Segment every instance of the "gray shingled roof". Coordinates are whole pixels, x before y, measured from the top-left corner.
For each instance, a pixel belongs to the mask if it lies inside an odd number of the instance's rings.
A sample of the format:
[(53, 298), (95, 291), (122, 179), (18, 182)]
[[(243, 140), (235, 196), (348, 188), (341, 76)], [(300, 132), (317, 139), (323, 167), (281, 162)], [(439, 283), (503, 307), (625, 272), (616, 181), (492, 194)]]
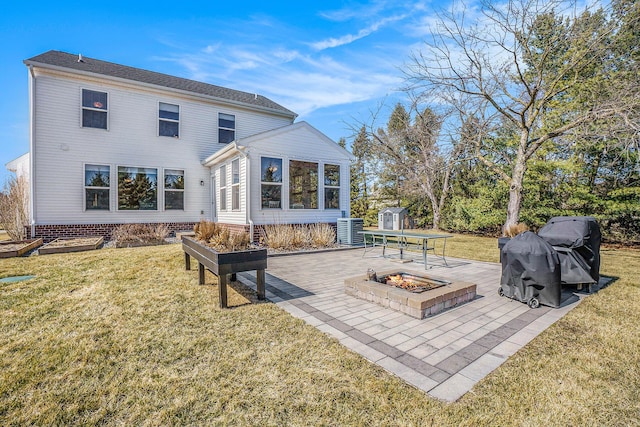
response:
[(27, 65), (48, 65), (62, 68), (140, 82), (153, 85), (190, 92), (200, 95), (210, 96), (216, 98), (259, 108), (273, 110), (279, 113), (296, 117), (295, 113), (263, 96), (230, 89), (214, 85), (141, 69), (103, 61), (83, 56), (81, 62), (77, 61), (80, 56), (58, 51), (52, 50), (23, 61)]

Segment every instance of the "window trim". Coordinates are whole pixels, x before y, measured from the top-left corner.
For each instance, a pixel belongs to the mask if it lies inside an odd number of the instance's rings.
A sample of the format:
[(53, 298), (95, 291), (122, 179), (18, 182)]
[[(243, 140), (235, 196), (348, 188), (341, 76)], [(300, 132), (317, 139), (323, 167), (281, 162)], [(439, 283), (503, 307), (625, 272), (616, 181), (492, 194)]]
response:
[[(240, 194), (240, 185), (241, 181), (240, 164), (240, 158), (236, 158), (231, 161), (231, 200), (231, 211), (241, 211)], [(235, 176), (234, 165), (237, 165), (237, 182), (234, 182)], [(237, 206), (235, 205), (237, 201)]]
[[(171, 138), (180, 139), (181, 131), (181, 123), (180, 118), (182, 109), (180, 104), (176, 104), (162, 101), (158, 101), (158, 107), (157, 136)], [(171, 105), (178, 107), (178, 119), (162, 118), (160, 116), (161, 108), (161, 104)], [(172, 123), (178, 123), (178, 128), (177, 135), (160, 135), (160, 123), (161, 121)]]
[[(219, 212), (225, 212), (228, 210), (227, 207), (227, 163), (221, 165), (218, 169), (218, 173), (219, 177), (218, 176), (219, 186)], [(224, 186), (223, 183), (223, 176), (224, 178)]]
[[(340, 206), (341, 202), (340, 198), (341, 182), (342, 174), (341, 165), (337, 164), (327, 163), (323, 163), (323, 197), (324, 205), (323, 210), (340, 210)], [(326, 185), (326, 166), (333, 166), (338, 168), (338, 185)], [(331, 189), (338, 190), (338, 208), (327, 207), (327, 203), (326, 192), (327, 189)]]
[[(236, 115), (234, 114), (226, 113), (222, 112), (218, 112), (218, 121), (217, 125), (218, 131), (218, 143), (225, 144), (227, 144), (236, 140), (236, 130), (237, 126)], [(233, 128), (221, 126), (221, 115), (232, 116), (233, 118)], [(221, 130), (230, 131), (234, 132), (233, 133), (233, 138), (228, 142), (222, 142), (220, 139), (220, 132)]]
[[(320, 198), (321, 186), (320, 167), (321, 163), (312, 161), (293, 159), (290, 158), (288, 162), (288, 194), (289, 198), (288, 203), (289, 210), (310, 210), (317, 211), (321, 210), (320, 205)], [(311, 203), (311, 207), (305, 207), (303, 203), (294, 203), (292, 195), (293, 186), (292, 185), (292, 162), (303, 163), (313, 165), (315, 165), (316, 180), (315, 193), (315, 199), (308, 199)], [(315, 207), (313, 207), (313, 201), (315, 201)], [(310, 173), (310, 179), (312, 176)]]
[[(110, 92), (105, 90), (101, 90), (93, 89), (86, 87), (80, 87), (80, 128), (85, 129), (98, 129), (108, 131), (110, 127), (109, 125), (110, 121)], [(93, 92), (104, 93), (107, 98), (107, 107), (106, 109), (87, 107), (83, 106), (83, 96), (85, 90)], [(106, 113), (106, 128), (97, 127), (89, 126), (84, 126), (84, 122), (83, 118), (85, 110), (89, 111), (93, 111)]]
[[(131, 166), (120, 164), (115, 165), (116, 180), (115, 184), (116, 188), (116, 212), (160, 212), (161, 210), (159, 207), (161, 202), (160, 197), (161, 192), (159, 190), (159, 182), (161, 167), (153, 166)], [(120, 197), (119, 184), (119, 180), (120, 168), (152, 169), (156, 171), (156, 205), (155, 209), (120, 209), (120, 205), (119, 201)], [(162, 200), (163, 206), (164, 204), (164, 200)]]
[[(177, 168), (168, 167), (162, 168), (163, 198), (162, 203), (163, 211), (185, 211), (185, 198), (186, 176), (186, 172), (185, 168)], [(181, 171), (183, 180), (183, 189), (167, 189), (165, 183), (166, 171)], [(168, 209), (166, 205), (166, 192), (182, 193), (182, 205), (183, 205), (181, 209), (174, 208)]]
[[(108, 212), (112, 211), (112, 203), (111, 205), (112, 197), (112, 178), (111, 180), (112, 165), (108, 164), (100, 164), (95, 162), (91, 163), (85, 162), (82, 167), (83, 185), (83, 212), (90, 212), (94, 211), (101, 212)], [(87, 166), (107, 167), (109, 170), (108, 174), (109, 178), (109, 185), (100, 187), (101, 186), (90, 186), (86, 185), (86, 176)], [(87, 209), (87, 190), (91, 189), (98, 190), (108, 190), (108, 209)]]
[[(283, 208), (284, 169), (285, 159), (281, 157), (260, 156), (260, 195), (261, 193), (260, 208), (262, 210), (273, 210), (277, 209), (282, 210)], [(263, 181), (262, 170), (262, 159), (269, 159), (280, 160), (280, 168), (283, 169), (280, 174), (280, 181)], [(277, 207), (266, 207), (262, 205), (262, 189), (264, 185), (275, 186), (280, 186), (280, 200)]]

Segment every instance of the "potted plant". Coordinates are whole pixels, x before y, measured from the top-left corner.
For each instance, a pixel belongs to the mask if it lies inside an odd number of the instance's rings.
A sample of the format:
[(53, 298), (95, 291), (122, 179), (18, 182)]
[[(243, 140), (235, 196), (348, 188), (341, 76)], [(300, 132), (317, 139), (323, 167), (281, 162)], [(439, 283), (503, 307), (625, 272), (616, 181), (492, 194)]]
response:
[(199, 275), (199, 284), (204, 284), (204, 272), (205, 268), (217, 276), (219, 281), (220, 307), (227, 308), (227, 289), (228, 275), (244, 271), (257, 271), (257, 292), (259, 300), (265, 298), (265, 270), (267, 266), (267, 250), (252, 248), (249, 236), (246, 232), (232, 234), (228, 228), (209, 221), (202, 221), (194, 227), (195, 237), (183, 236), (182, 241), (182, 247), (185, 254), (185, 269), (190, 270), (190, 257), (193, 256), (198, 261)]

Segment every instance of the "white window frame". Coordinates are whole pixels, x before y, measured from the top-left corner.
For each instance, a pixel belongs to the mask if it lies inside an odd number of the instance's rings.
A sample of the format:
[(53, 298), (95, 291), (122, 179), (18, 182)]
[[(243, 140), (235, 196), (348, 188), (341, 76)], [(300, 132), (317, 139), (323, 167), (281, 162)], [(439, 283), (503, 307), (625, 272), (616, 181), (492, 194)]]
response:
[[(185, 189), (186, 183), (185, 168), (163, 168), (162, 174), (163, 192), (163, 211), (176, 211), (185, 210)], [(182, 172), (183, 184), (183, 188), (181, 189), (166, 188), (165, 180), (167, 171), (173, 171)], [(167, 208), (166, 198), (166, 194), (171, 192), (176, 193), (182, 193), (182, 208)]]
[[(158, 116), (157, 131), (157, 135), (161, 137), (167, 137), (179, 139), (181, 134), (181, 125), (180, 121), (181, 109), (181, 105), (172, 103), (159, 101), (158, 104)], [(177, 123), (178, 127), (178, 135), (161, 135), (160, 133), (161, 121), (162, 122)], [(173, 106), (178, 108), (178, 119), (164, 118), (160, 117), (160, 111), (169, 111), (167, 110), (161, 110), (161, 105), (163, 104)]]
[(220, 197), (219, 210), (222, 211), (227, 211), (227, 166), (228, 165), (224, 164), (219, 167), (219, 199)]
[(231, 161), (231, 183), (232, 205), (232, 211), (240, 211), (240, 180), (241, 182), (240, 173), (240, 160), (241, 159), (237, 158)]
[[(340, 200), (340, 190), (341, 186), (342, 172), (341, 168), (339, 164), (334, 164), (328, 163), (323, 165), (323, 190), (324, 210), (340, 210), (341, 201)], [(326, 185), (326, 167), (329, 166), (338, 167), (338, 185)], [(327, 207), (326, 190), (329, 189), (338, 189), (338, 208), (331, 208)]]
[[(164, 175), (161, 175), (161, 168), (153, 166), (136, 166), (124, 165), (120, 164), (115, 166), (115, 173), (116, 181), (115, 179), (116, 201), (115, 199), (116, 210), (120, 212), (157, 212), (161, 211), (160, 206), (164, 206), (164, 200), (160, 200), (160, 198), (162, 193), (159, 188), (160, 182), (161, 177), (162, 179), (162, 184), (164, 187)], [(120, 168), (152, 169), (156, 171), (156, 209), (120, 209), (120, 205), (119, 201), (120, 199), (119, 180)]]
[[(93, 89), (85, 87), (81, 87), (80, 90), (80, 105), (81, 109), (80, 114), (80, 127), (84, 129), (92, 129), (109, 130), (110, 114), (110, 94), (108, 91)], [(106, 96), (107, 107), (105, 109), (99, 108), (94, 108), (83, 105), (83, 95), (85, 90), (88, 91), (100, 93), (104, 93)], [(84, 121), (83, 119), (85, 110), (106, 113), (106, 128), (89, 126), (84, 126)]]
[(280, 170), (280, 181), (263, 181), (262, 170), (262, 159), (266, 158), (269, 159), (280, 160), (280, 169), (284, 168), (285, 161), (286, 160), (280, 157), (276, 157), (262, 156), (260, 159), (261, 176), (260, 177), (261, 182), (261, 186), (260, 190), (262, 195), (262, 188), (264, 185), (271, 186), (280, 186), (280, 200), (277, 204), (269, 202), (270, 205), (266, 207), (262, 205), (262, 196), (260, 203), (261, 209), (283, 209), (283, 196), (284, 198), (283, 188), (284, 170)]
[[(228, 144), (236, 139), (236, 130), (237, 126), (236, 115), (232, 114), (220, 112), (218, 114), (218, 143)], [(221, 142), (220, 139), (220, 132), (221, 130), (230, 131), (234, 132), (233, 133), (233, 138), (228, 142)], [(234, 125), (233, 128), (223, 126), (222, 127), (220, 122), (223, 117), (221, 116), (226, 116), (233, 117), (233, 121)]]
[[(84, 163), (82, 171), (83, 173), (83, 211), (89, 211), (106, 212), (111, 211), (112, 189), (112, 184), (111, 173), (112, 169), (111, 165), (107, 164), (89, 163)], [(87, 166), (105, 167), (109, 169), (108, 174), (109, 186), (94, 186), (86, 185), (86, 176)], [(87, 190), (108, 190), (108, 209), (87, 209), (87, 197), (86, 199)]]

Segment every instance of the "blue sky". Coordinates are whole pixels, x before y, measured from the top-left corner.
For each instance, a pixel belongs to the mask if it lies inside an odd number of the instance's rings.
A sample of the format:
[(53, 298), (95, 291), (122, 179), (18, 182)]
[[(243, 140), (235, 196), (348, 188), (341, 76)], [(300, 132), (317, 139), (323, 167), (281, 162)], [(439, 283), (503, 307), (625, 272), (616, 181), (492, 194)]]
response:
[(402, 86), (402, 68), (411, 53), (419, 49), (427, 33), (435, 11), (446, 4), (437, 1), (353, 1), (293, 2), (283, 1), (189, 2), (161, 1), (35, 2), (7, 0), (0, 10), (1, 69), (0, 126), (5, 131), (0, 139), (0, 185), (8, 178), (4, 164), (28, 151), (28, 79), (23, 60), (53, 49), (206, 82), (266, 96), (299, 114), (298, 120), (305, 120), (336, 141), (341, 137), (352, 139), (352, 126), (370, 119), (382, 103), (381, 117), (385, 117), (401, 97), (397, 90)]

